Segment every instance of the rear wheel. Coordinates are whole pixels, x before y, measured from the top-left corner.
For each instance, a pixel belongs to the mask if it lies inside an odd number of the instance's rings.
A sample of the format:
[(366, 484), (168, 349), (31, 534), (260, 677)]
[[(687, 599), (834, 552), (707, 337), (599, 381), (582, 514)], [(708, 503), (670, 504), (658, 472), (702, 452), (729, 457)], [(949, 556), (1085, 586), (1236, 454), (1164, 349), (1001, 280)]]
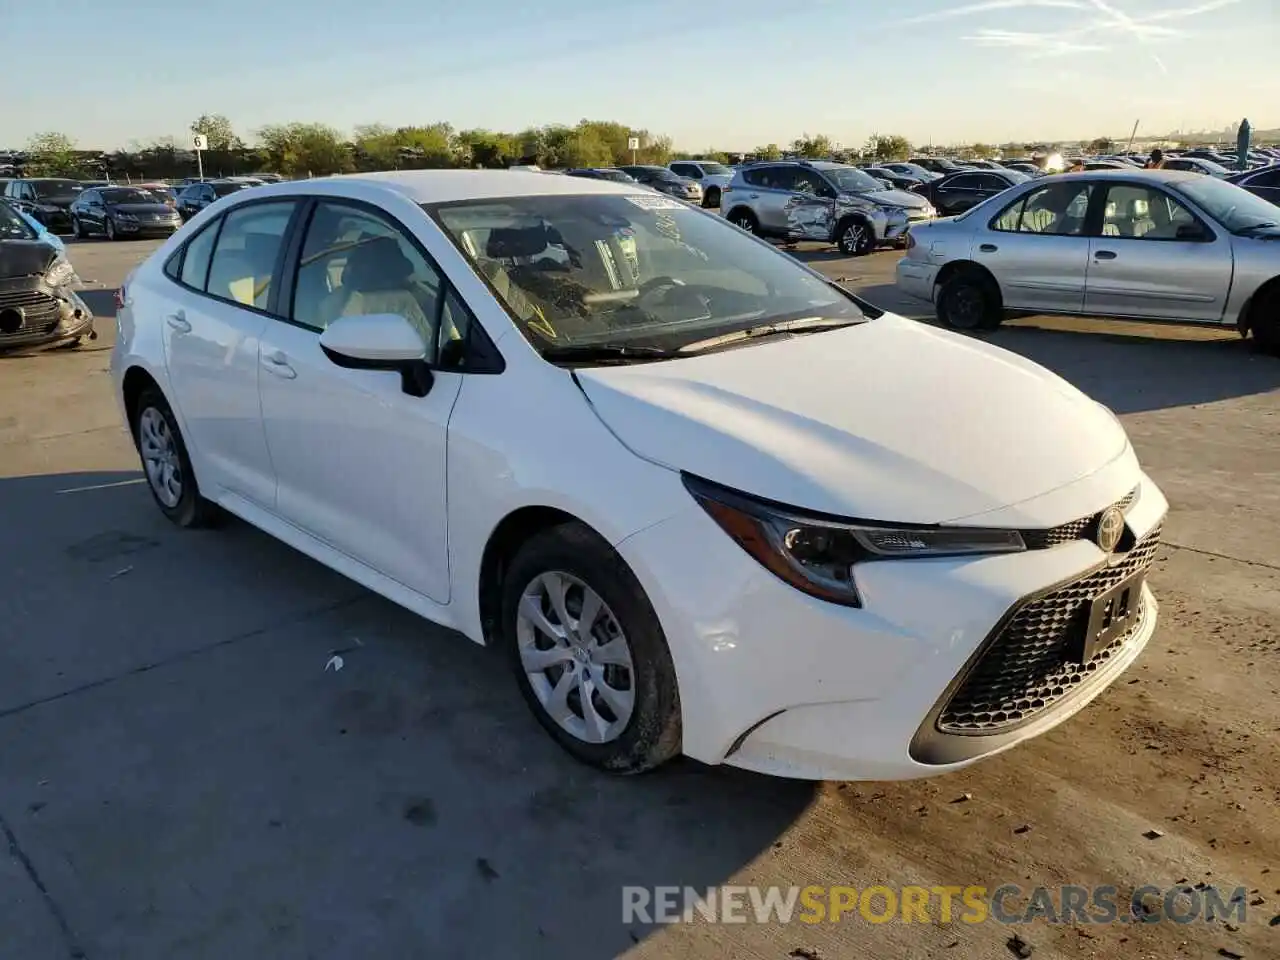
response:
[(732, 224), (752, 234), (757, 234), (759, 230), (758, 222), (754, 214), (749, 209), (739, 209), (733, 211), (727, 219)]
[(678, 754), (681, 742), (680, 705), (673, 663), (659, 621), (639, 582), (620, 556), (592, 530), (575, 521), (536, 534), (520, 548), (503, 578), (501, 630), (521, 692), (543, 728), (568, 752), (582, 762), (614, 773), (638, 773), (655, 767)]
[(706, 192), (704, 198), (704, 206), (708, 208), (719, 208), (721, 201), (721, 188), (712, 186)]
[(180, 430), (169, 404), (157, 388), (152, 387), (143, 391), (137, 401), (132, 425), (134, 438), (149, 487), (157, 504), (166, 517), (180, 527), (194, 528), (213, 525), (221, 516), (218, 507), (201, 495)]
[(1003, 320), (1003, 312), (999, 290), (995, 283), (989, 276), (971, 270), (957, 274), (946, 281), (938, 292), (936, 312), (939, 322), (952, 329), (970, 331), (997, 328)]
[(869, 254), (874, 250), (876, 239), (873, 226), (867, 221), (859, 217), (850, 217), (840, 223), (837, 228), (836, 239), (837, 246), (841, 252), (849, 256), (863, 256)]

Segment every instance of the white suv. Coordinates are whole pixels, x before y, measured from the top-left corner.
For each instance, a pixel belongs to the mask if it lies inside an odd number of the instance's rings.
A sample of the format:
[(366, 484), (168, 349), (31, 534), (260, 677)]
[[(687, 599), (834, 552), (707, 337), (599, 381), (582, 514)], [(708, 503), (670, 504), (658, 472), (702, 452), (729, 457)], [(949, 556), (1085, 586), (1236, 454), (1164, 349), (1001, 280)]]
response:
[(673, 173), (697, 182), (703, 189), (703, 206), (707, 208), (716, 208), (720, 206), (722, 193), (732, 180), (734, 169), (718, 162), (705, 160), (675, 161), (668, 166)]

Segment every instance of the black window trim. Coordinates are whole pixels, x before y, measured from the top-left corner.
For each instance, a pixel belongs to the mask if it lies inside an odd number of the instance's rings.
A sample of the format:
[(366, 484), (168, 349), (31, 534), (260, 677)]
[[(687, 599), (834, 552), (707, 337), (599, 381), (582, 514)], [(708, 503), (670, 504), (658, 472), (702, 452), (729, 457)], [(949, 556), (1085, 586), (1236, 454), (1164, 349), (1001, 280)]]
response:
[[(280, 296), (280, 285), (276, 278), (280, 277), (283, 259), (300, 212), (305, 206), (301, 201), (307, 198), (289, 194), (255, 198), (235, 204), (218, 215), (215, 220), (202, 227), (182, 244), (181, 249), (172, 256), (180, 256), (178, 271), (179, 278), (174, 278), (162, 270), (169, 279), (187, 291), (214, 301), (275, 319), (281, 319), (273, 311), (277, 309)], [(273, 277), (266, 307), (260, 307), (209, 293), (206, 289), (198, 289), (180, 280), (188, 247), (208, 230), (215, 230), (210, 257), (205, 269), (203, 285), (207, 289), (208, 278), (224, 225), (230, 214), (243, 208), (290, 202), (294, 207), (286, 227), (273, 269)]]
[(323, 331), (294, 319), (291, 315), (295, 296), (302, 249), (316, 208), (323, 202), (354, 208), (382, 219), (400, 231), (415, 250), (436, 273), (440, 281), (440, 293), (433, 318), (438, 339), (444, 307), (451, 293), (468, 315), (465, 353), (461, 365), (456, 367), (439, 367), (439, 343), (435, 344), (436, 356), (429, 366), (434, 372), (479, 375), (498, 375), (506, 370), (505, 360), (493, 340), (476, 317), (475, 313), (437, 261), (398, 217), (377, 204), (348, 196), (306, 194), (291, 196), (302, 201), (299, 212), (291, 221), (278, 264), (280, 281), (273, 294), (277, 311), (270, 318), (307, 331), (318, 337)]

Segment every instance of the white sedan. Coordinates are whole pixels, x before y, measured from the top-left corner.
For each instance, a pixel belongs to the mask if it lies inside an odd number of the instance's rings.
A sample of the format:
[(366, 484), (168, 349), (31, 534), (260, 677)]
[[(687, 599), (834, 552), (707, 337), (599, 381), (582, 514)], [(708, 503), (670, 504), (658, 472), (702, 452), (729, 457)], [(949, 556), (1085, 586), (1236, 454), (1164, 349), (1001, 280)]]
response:
[(116, 393), (159, 509), (180, 526), (205, 525), (229, 511), (425, 618), (506, 649), (522, 692), (540, 722), (574, 757), (610, 771), (637, 772), (677, 755), (802, 778), (895, 779), (944, 773), (1043, 733), (1086, 705), (1136, 658), (1156, 628), (1156, 604), (1146, 582), (1167, 508), (1112, 413), (1043, 368), (997, 348), (883, 313), (722, 219), (633, 185), (526, 173), (454, 171), (340, 177), (269, 185), (227, 196), (200, 213), (126, 280), (112, 365)]

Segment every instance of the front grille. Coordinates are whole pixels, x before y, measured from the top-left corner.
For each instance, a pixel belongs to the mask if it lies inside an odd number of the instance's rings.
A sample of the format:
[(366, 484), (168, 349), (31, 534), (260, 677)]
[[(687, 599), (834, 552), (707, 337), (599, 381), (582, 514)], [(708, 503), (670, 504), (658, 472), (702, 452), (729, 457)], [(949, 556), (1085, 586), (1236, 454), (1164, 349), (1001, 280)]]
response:
[[(1078, 540), (1091, 538), (1096, 530), (1098, 521), (1103, 511), (1049, 529), (1020, 531), (1028, 550), (1043, 549)], [(1136, 487), (1114, 505), (1125, 513), (1136, 501), (1140, 490)]]
[(25, 314), (23, 325), (18, 331), (7, 334), (0, 331), (0, 344), (29, 339), (37, 335), (51, 333), (58, 323), (59, 317), (58, 301), (51, 296), (34, 290), (0, 292), (0, 312), (14, 308), (21, 308)]
[(1116, 563), (1026, 603), (1012, 616), (984, 651), (939, 715), (937, 726), (941, 732), (964, 735), (987, 735), (1004, 732), (1034, 718), (1088, 679), (1119, 651), (1141, 626), (1145, 612), (1141, 610), (1133, 628), (1084, 664), (1072, 658), (1082, 646), (1088, 627), (1090, 601), (1152, 565), (1159, 544), (1161, 527), (1155, 528)]

